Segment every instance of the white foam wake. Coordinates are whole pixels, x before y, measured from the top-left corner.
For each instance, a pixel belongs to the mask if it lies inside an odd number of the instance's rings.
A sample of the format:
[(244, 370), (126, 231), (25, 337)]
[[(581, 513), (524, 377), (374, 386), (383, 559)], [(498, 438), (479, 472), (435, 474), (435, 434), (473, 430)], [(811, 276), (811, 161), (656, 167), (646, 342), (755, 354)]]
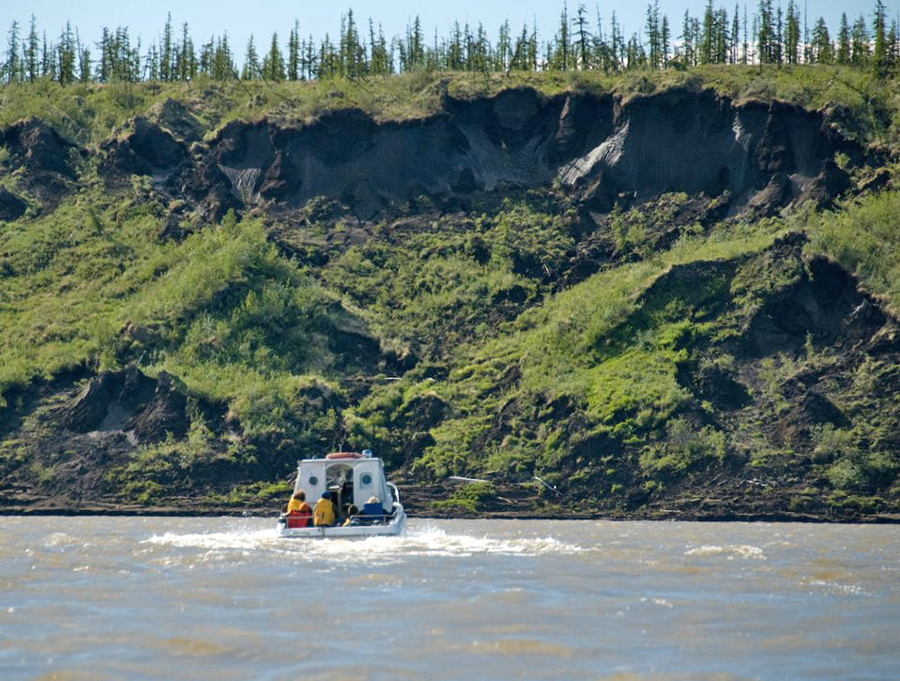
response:
[(407, 556), (429, 556), (462, 557), (477, 555), (534, 556), (549, 554), (573, 554), (584, 550), (579, 546), (562, 542), (552, 537), (532, 536), (518, 536), (512, 537), (451, 533), (430, 525), (409, 530), (401, 537), (371, 537), (359, 539), (325, 539), (279, 538), (273, 528), (251, 530), (235, 528), (220, 532), (198, 533), (184, 533), (168, 532), (148, 538), (142, 544), (158, 547), (176, 547), (225, 554), (256, 552), (295, 555), (298, 560), (325, 560), (348, 561), (395, 560)]
[(737, 558), (741, 559), (756, 560), (767, 560), (767, 557), (761, 548), (753, 545), (730, 545), (726, 546), (708, 545), (702, 546), (690, 549), (684, 552), (684, 556), (698, 556), (702, 557), (723, 556), (730, 560)]

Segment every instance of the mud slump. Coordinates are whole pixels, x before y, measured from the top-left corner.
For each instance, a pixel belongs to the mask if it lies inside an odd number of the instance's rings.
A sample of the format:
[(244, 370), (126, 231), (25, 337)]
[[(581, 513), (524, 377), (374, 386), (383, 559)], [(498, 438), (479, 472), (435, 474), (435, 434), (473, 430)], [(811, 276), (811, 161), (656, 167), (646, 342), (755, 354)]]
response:
[(444, 197), (516, 186), (538, 186), (557, 181), (580, 198), (602, 208), (621, 197), (642, 200), (677, 191), (729, 197), (733, 210), (750, 204), (765, 213), (801, 197), (825, 201), (846, 186), (846, 177), (829, 161), (839, 149), (858, 157), (859, 151), (832, 131), (820, 114), (780, 103), (737, 103), (707, 91), (674, 90), (624, 101), (608, 95), (566, 94), (548, 98), (530, 89), (513, 89), (491, 98), (446, 101), (443, 111), (430, 117), (411, 121), (379, 123), (358, 109), (330, 112), (309, 125), (289, 128), (273, 122), (231, 122), (211, 141), (209, 152), (229, 183), (232, 194), (246, 205), (268, 200), (296, 207), (317, 195), (346, 201), (362, 217), (421, 194)]

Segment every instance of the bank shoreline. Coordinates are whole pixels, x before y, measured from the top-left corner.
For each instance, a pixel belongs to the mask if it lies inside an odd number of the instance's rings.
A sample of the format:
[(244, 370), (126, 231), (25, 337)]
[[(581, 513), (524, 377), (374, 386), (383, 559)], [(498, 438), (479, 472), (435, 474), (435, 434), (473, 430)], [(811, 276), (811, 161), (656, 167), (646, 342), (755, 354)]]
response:
[[(421, 519), (511, 520), (572, 520), (734, 522), (836, 524), (900, 524), (900, 514), (887, 513), (866, 515), (833, 517), (785, 512), (761, 513), (742, 513), (738, 512), (707, 514), (699, 513), (686, 513), (673, 510), (660, 510), (643, 513), (620, 514), (612, 513), (573, 513), (564, 515), (520, 512), (449, 513), (408, 512), (410, 518)], [(48, 516), (63, 517), (107, 516), (112, 517), (214, 517), (277, 518), (279, 511), (268, 507), (224, 508), (205, 508), (199, 509), (158, 506), (110, 505), (95, 504), (76, 508), (44, 505), (26, 506), (11, 506), (0, 509), (0, 517)]]

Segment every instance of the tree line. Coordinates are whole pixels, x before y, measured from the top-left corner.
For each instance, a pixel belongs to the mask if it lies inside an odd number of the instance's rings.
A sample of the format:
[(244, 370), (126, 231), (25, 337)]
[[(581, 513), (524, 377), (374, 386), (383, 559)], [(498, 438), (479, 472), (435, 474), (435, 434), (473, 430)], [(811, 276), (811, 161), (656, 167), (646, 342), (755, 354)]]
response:
[(900, 34), (896, 18), (889, 21), (883, 0), (877, 0), (869, 20), (862, 14), (851, 23), (844, 12), (834, 38), (822, 17), (815, 19), (811, 28), (796, 2), (789, 0), (786, 9), (770, 0), (760, 0), (752, 13), (737, 3), (731, 11), (708, 0), (702, 15), (693, 17), (686, 9), (676, 29), (655, 2), (647, 6), (644, 26), (627, 38), (614, 10), (607, 24), (597, 9), (592, 17), (583, 3), (572, 14), (565, 3), (554, 36), (541, 41), (535, 24), (514, 30), (507, 19), (493, 38), (483, 26), (454, 23), (445, 35), (426, 36), (419, 16), (408, 24), (404, 34), (388, 39), (370, 17), (365, 27), (359, 25), (352, 10), (341, 16), (339, 34), (318, 39), (302, 34), (299, 20), (289, 27), (287, 44), (283, 46), (276, 31), (267, 46), (258, 46), (251, 35), (240, 63), (227, 33), (197, 42), (185, 23), (176, 29), (169, 14), (159, 37), (146, 47), (124, 27), (103, 27), (99, 43), (85, 43), (69, 21), (56, 37), (39, 31), (33, 14), (26, 32), (16, 21), (10, 26), (0, 80), (4, 84), (51, 80), (64, 85), (77, 82), (189, 81), (200, 75), (217, 80), (310, 80), (339, 76), (359, 78), (419, 70), (485, 72), (595, 70), (614, 72), (635, 69), (685, 68), (705, 64), (837, 64), (871, 68), (884, 75), (900, 64)]

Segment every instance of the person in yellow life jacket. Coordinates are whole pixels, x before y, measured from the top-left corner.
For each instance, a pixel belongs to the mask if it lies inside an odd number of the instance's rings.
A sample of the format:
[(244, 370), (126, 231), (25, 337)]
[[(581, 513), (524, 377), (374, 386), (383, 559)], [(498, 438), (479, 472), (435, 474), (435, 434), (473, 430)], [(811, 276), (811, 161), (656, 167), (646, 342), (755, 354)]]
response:
[(287, 509), (287, 514), (298, 513), (305, 513), (303, 512), (311, 513), (311, 509), (305, 500), (305, 493), (302, 489), (293, 494), (288, 504)]
[(325, 526), (334, 524), (336, 517), (334, 505), (331, 499), (331, 493), (326, 490), (318, 501), (313, 512), (314, 522), (314, 526)]
[(287, 511), (288, 518), (287, 525), (289, 528), (300, 527), (308, 527), (312, 514), (312, 509), (305, 500), (305, 491), (299, 490), (293, 494), (288, 504)]

